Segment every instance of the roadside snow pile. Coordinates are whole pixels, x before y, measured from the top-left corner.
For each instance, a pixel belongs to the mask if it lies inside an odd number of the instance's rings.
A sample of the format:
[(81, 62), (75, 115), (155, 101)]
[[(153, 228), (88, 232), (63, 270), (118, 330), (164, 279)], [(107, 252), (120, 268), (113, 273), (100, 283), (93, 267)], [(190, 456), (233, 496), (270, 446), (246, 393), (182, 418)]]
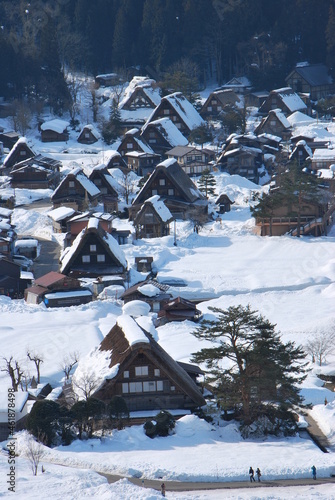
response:
[(315, 405), (311, 411), (312, 417), (317, 421), (320, 428), (327, 437), (331, 443), (331, 444), (335, 445), (335, 399), (334, 401), (324, 404)]

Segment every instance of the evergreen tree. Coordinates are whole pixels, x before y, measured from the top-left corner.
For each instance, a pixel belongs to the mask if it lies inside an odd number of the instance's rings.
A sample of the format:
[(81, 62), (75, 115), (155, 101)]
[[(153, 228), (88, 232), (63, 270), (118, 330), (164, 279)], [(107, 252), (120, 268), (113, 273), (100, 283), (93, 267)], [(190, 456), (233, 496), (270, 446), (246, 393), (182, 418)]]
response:
[(253, 200), (257, 202), (256, 206), (250, 207), (251, 214), (257, 221), (261, 221), (262, 225), (262, 231), (261, 235), (264, 236), (264, 223), (269, 222), (269, 236), (272, 236), (273, 218), (275, 214), (275, 210), (280, 207), (283, 203), (283, 196), (279, 189), (275, 189), (267, 193), (263, 193), (262, 196), (255, 195)]
[(208, 199), (209, 195), (214, 196), (215, 195), (215, 191), (216, 181), (214, 175), (209, 171), (211, 170), (207, 169), (205, 170), (204, 170), (198, 182), (198, 186), (200, 191), (207, 197)]
[(204, 143), (211, 142), (213, 138), (212, 134), (210, 130), (207, 125), (200, 125), (200, 126), (193, 129), (188, 138), (190, 143), (195, 143), (201, 145), (202, 147)]
[(113, 97), (110, 114), (109, 120), (107, 122), (103, 122), (102, 134), (105, 141), (109, 144), (114, 141), (120, 136), (122, 131), (121, 124), (121, 115), (118, 107), (117, 100)]
[(275, 326), (262, 316), (251, 310), (250, 306), (244, 307), (240, 305), (230, 307), (226, 310), (213, 307), (208, 308), (218, 315), (215, 321), (207, 320), (193, 333), (199, 339), (211, 342), (214, 346), (202, 349), (193, 355), (193, 361), (205, 364), (207, 369), (207, 381), (211, 384), (219, 402), (226, 411), (229, 406), (235, 409), (243, 425), (247, 426), (266, 416), (270, 423), (266, 427), (266, 431), (275, 433), (284, 429), (288, 433), (292, 428), (293, 416), (292, 411), (294, 407), (302, 404), (302, 398), (299, 393), (299, 385), (306, 377), (305, 353), (301, 347), (297, 347), (291, 342), (284, 344), (275, 330)]
[(301, 233), (301, 218), (304, 205), (309, 202), (312, 203), (319, 203), (325, 195), (321, 192), (319, 179), (314, 175), (306, 170), (304, 164), (300, 165), (295, 161), (289, 164), (288, 169), (279, 176), (280, 189), (283, 197), (283, 201), (290, 209), (289, 215), (297, 218), (297, 237), (300, 237)]
[(129, 410), (126, 402), (123, 397), (119, 396), (114, 396), (111, 400), (109, 404), (109, 414), (112, 421), (117, 423), (117, 426), (120, 431), (124, 426), (124, 420), (129, 419)]

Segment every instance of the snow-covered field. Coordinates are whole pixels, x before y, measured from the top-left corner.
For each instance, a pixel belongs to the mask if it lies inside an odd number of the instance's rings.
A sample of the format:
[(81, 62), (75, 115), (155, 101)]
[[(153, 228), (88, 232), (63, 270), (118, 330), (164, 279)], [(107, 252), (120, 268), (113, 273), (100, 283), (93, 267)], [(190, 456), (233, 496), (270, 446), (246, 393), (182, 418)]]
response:
[[(134, 268), (135, 256), (152, 255), (159, 279), (182, 278), (188, 285), (182, 288), (171, 287), (169, 291), (175, 295), (203, 300), (198, 306), (208, 319), (211, 315), (210, 306), (226, 308), (232, 305), (250, 305), (276, 325), (284, 341), (292, 340), (301, 345), (321, 331), (333, 329), (335, 324), (334, 300), (335, 296), (335, 229), (324, 237), (293, 238), (289, 236), (262, 238), (253, 233), (254, 223), (249, 211), (249, 201), (253, 191), (261, 188), (238, 176), (216, 173), (217, 193), (225, 192), (235, 202), (230, 212), (207, 224), (196, 234), (191, 223), (178, 221), (176, 225), (176, 247), (173, 235), (161, 239), (145, 240), (122, 246), (130, 268)], [(227, 481), (248, 480), (247, 473), (250, 465), (261, 468), (264, 479), (297, 478), (311, 478), (310, 468), (315, 463), (319, 477), (326, 477), (335, 472), (334, 453), (324, 454), (309, 440), (298, 437), (287, 439), (242, 440), (234, 424), (220, 422), (220, 427), (214, 427), (192, 416), (186, 416), (177, 423), (176, 435), (152, 440), (145, 436), (142, 427), (116, 431), (102, 442), (98, 440), (75, 442), (70, 446), (46, 450), (43, 460), (46, 472), (33, 477), (24, 455), (27, 436), (23, 433), (18, 434), (17, 451), (22, 454), (17, 460), (17, 499), (37, 498), (64, 499), (93, 498), (154, 500), (161, 497), (160, 493), (132, 485), (127, 478), (109, 486), (104, 478), (96, 474), (94, 470), (149, 479), (192, 481)], [(28, 305), (22, 300), (13, 301), (0, 295), (0, 357), (14, 356), (34, 375), (33, 366), (25, 361), (28, 348), (43, 355), (42, 382), (50, 382), (54, 388), (61, 387), (63, 375), (61, 365), (63, 357), (74, 350), (84, 356), (101, 342), (122, 312), (121, 304), (112, 297), (77, 307), (54, 309)], [(335, 498), (335, 485), (324, 485), (270, 489), (177, 493), (167, 492), (167, 498), (191, 499), (330, 499)], [(301, 388), (306, 401), (315, 405), (311, 413), (334, 446), (335, 442), (335, 395), (323, 387), (316, 375), (322, 369), (315, 365)], [(192, 334), (194, 323), (186, 321), (181, 324), (168, 324), (157, 329), (158, 339), (163, 348), (176, 360), (189, 361), (191, 354), (203, 347)], [(49, 239), (56, 238), (44, 210), (15, 208), (12, 220), (18, 233)], [(97, 152), (104, 148), (97, 143), (89, 155), (84, 156), (71, 131), (65, 170), (81, 164), (87, 171), (101, 161)], [(50, 192), (16, 190), (15, 195), (19, 205), (50, 196)], [(7, 457), (0, 454), (0, 496), (10, 496), (4, 479), (8, 471)], [(48, 154), (47, 146), (39, 142), (36, 133), (28, 137), (37, 152)], [(335, 356), (329, 356), (321, 372), (335, 375)], [(4, 372), (0, 372), (1, 390), (9, 388), (9, 381)], [(54, 155), (61, 154), (60, 144), (50, 145)], [(5, 188), (0, 191), (10, 197), (12, 190)]]

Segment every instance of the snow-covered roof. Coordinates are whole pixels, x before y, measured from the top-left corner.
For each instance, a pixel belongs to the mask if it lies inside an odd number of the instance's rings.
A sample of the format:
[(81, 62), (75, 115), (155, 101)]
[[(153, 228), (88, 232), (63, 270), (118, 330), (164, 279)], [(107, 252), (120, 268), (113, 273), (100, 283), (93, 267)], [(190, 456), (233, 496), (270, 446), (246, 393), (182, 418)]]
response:
[(123, 97), (120, 102), (119, 106), (120, 110), (125, 105), (132, 95), (136, 88), (141, 87), (143, 91), (156, 107), (160, 103), (161, 99), (160, 93), (158, 88), (153, 88), (153, 86), (156, 82), (154, 80), (144, 76), (134, 76), (130, 82), (124, 93)]
[(316, 123), (315, 119), (305, 114), (300, 111), (295, 111), (295, 112), (288, 116), (287, 119), (292, 127), (311, 124)]
[(10, 151), (5, 157), (3, 161), (3, 165), (6, 166), (10, 159), (15, 153), (17, 150), (19, 146), (24, 145), (32, 152), (32, 156), (34, 154), (31, 149), (28, 145), (27, 140), (25, 137), (20, 137), (16, 142)]
[(81, 135), (85, 129), (90, 131), (94, 137), (98, 140), (101, 138), (101, 135), (99, 131), (92, 124), (88, 124), (84, 126), (79, 135)]
[(36, 239), (23, 239), (21, 240), (16, 240), (15, 243), (15, 248), (24, 248), (29, 247), (33, 248), (38, 246), (39, 244), (38, 240)]
[(78, 181), (89, 195), (93, 197), (99, 195), (100, 191), (94, 183), (84, 174), (83, 170), (79, 167), (78, 167), (69, 172), (68, 174), (62, 181), (52, 194), (52, 197), (56, 194), (62, 185), (66, 180), (68, 176), (72, 175), (75, 176)]
[(159, 195), (154, 195), (146, 200), (144, 204), (149, 203), (151, 204), (163, 222), (167, 222), (171, 220), (173, 217), (169, 209), (168, 208), (161, 199)]
[(75, 291), (64, 291), (54, 292), (46, 294), (45, 295), (44, 297), (49, 300), (52, 299), (62, 299), (64, 298), (75, 297), (92, 296), (92, 292), (89, 290), (79, 290)]
[(56, 222), (57, 222), (64, 219), (65, 218), (70, 217), (75, 213), (75, 209), (68, 207), (62, 206), (48, 212), (47, 211), (47, 215), (51, 218)]
[(179, 115), (188, 128), (192, 130), (197, 127), (202, 125), (205, 123), (201, 116), (191, 103), (183, 96), (181, 92), (177, 92), (172, 94), (168, 95), (163, 98), (171, 104), (171, 105)]
[(271, 92), (279, 95), (282, 101), (288, 109), (292, 112), (304, 109), (308, 109), (306, 105), (302, 100), (297, 93), (296, 93), (289, 87), (284, 87), (286, 88), (276, 89)]
[[(28, 398), (28, 392), (17, 391), (19, 392), (14, 392), (13, 398), (15, 403), (15, 409), (14, 407), (15, 412), (21, 412)], [(8, 391), (1, 391), (0, 394), (0, 413), (5, 413), (7, 418), (7, 423), (8, 421)]]
[(150, 122), (148, 121), (142, 128), (142, 132), (146, 129), (148, 125), (156, 127), (158, 130), (172, 147), (180, 145), (181, 146), (185, 146), (188, 144), (188, 140), (185, 137), (175, 125), (169, 118), (163, 118), (156, 120)]
[(52, 119), (54, 120), (47, 121), (43, 123), (40, 127), (42, 131), (49, 130), (53, 131), (57, 133), (63, 133), (66, 128), (70, 125), (70, 123), (64, 120), (56, 119)]
[(160, 294), (160, 289), (154, 285), (149, 283), (148, 283), (141, 286), (137, 288), (138, 292), (147, 297), (153, 297), (159, 294)]
[(325, 148), (315, 149), (313, 155), (313, 161), (322, 160), (334, 160), (335, 158), (335, 149)]
[(131, 346), (137, 343), (149, 343), (149, 340), (142, 330), (137, 324), (132, 317), (125, 314), (119, 316), (116, 323), (122, 329), (123, 333), (129, 344)]
[(85, 395), (82, 389), (85, 381), (88, 377), (94, 382), (95, 390), (98, 390), (103, 384), (105, 380), (114, 378), (118, 372), (119, 366), (118, 364), (110, 368), (110, 353), (107, 351), (102, 351), (97, 347), (91, 351), (84, 357), (80, 359), (72, 378), (72, 386), (75, 393), (79, 399), (85, 399)]
[(127, 302), (123, 305), (122, 310), (123, 314), (130, 316), (134, 318), (135, 318), (148, 315), (151, 309), (150, 305), (146, 302), (142, 300), (135, 300)]
[(282, 110), (279, 109), (275, 109), (270, 112), (271, 113), (275, 114), (277, 118), (286, 129), (291, 127), (290, 123), (282, 111)]

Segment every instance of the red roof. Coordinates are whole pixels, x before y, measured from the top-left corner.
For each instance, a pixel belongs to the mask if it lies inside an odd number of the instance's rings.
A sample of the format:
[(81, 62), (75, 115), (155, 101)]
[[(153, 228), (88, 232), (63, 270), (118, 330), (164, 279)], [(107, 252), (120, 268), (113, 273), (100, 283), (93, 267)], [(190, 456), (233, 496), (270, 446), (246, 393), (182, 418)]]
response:
[(52, 271), (48, 273), (35, 280), (35, 284), (46, 288), (53, 284), (58, 282), (66, 277), (65, 275), (54, 271)]

